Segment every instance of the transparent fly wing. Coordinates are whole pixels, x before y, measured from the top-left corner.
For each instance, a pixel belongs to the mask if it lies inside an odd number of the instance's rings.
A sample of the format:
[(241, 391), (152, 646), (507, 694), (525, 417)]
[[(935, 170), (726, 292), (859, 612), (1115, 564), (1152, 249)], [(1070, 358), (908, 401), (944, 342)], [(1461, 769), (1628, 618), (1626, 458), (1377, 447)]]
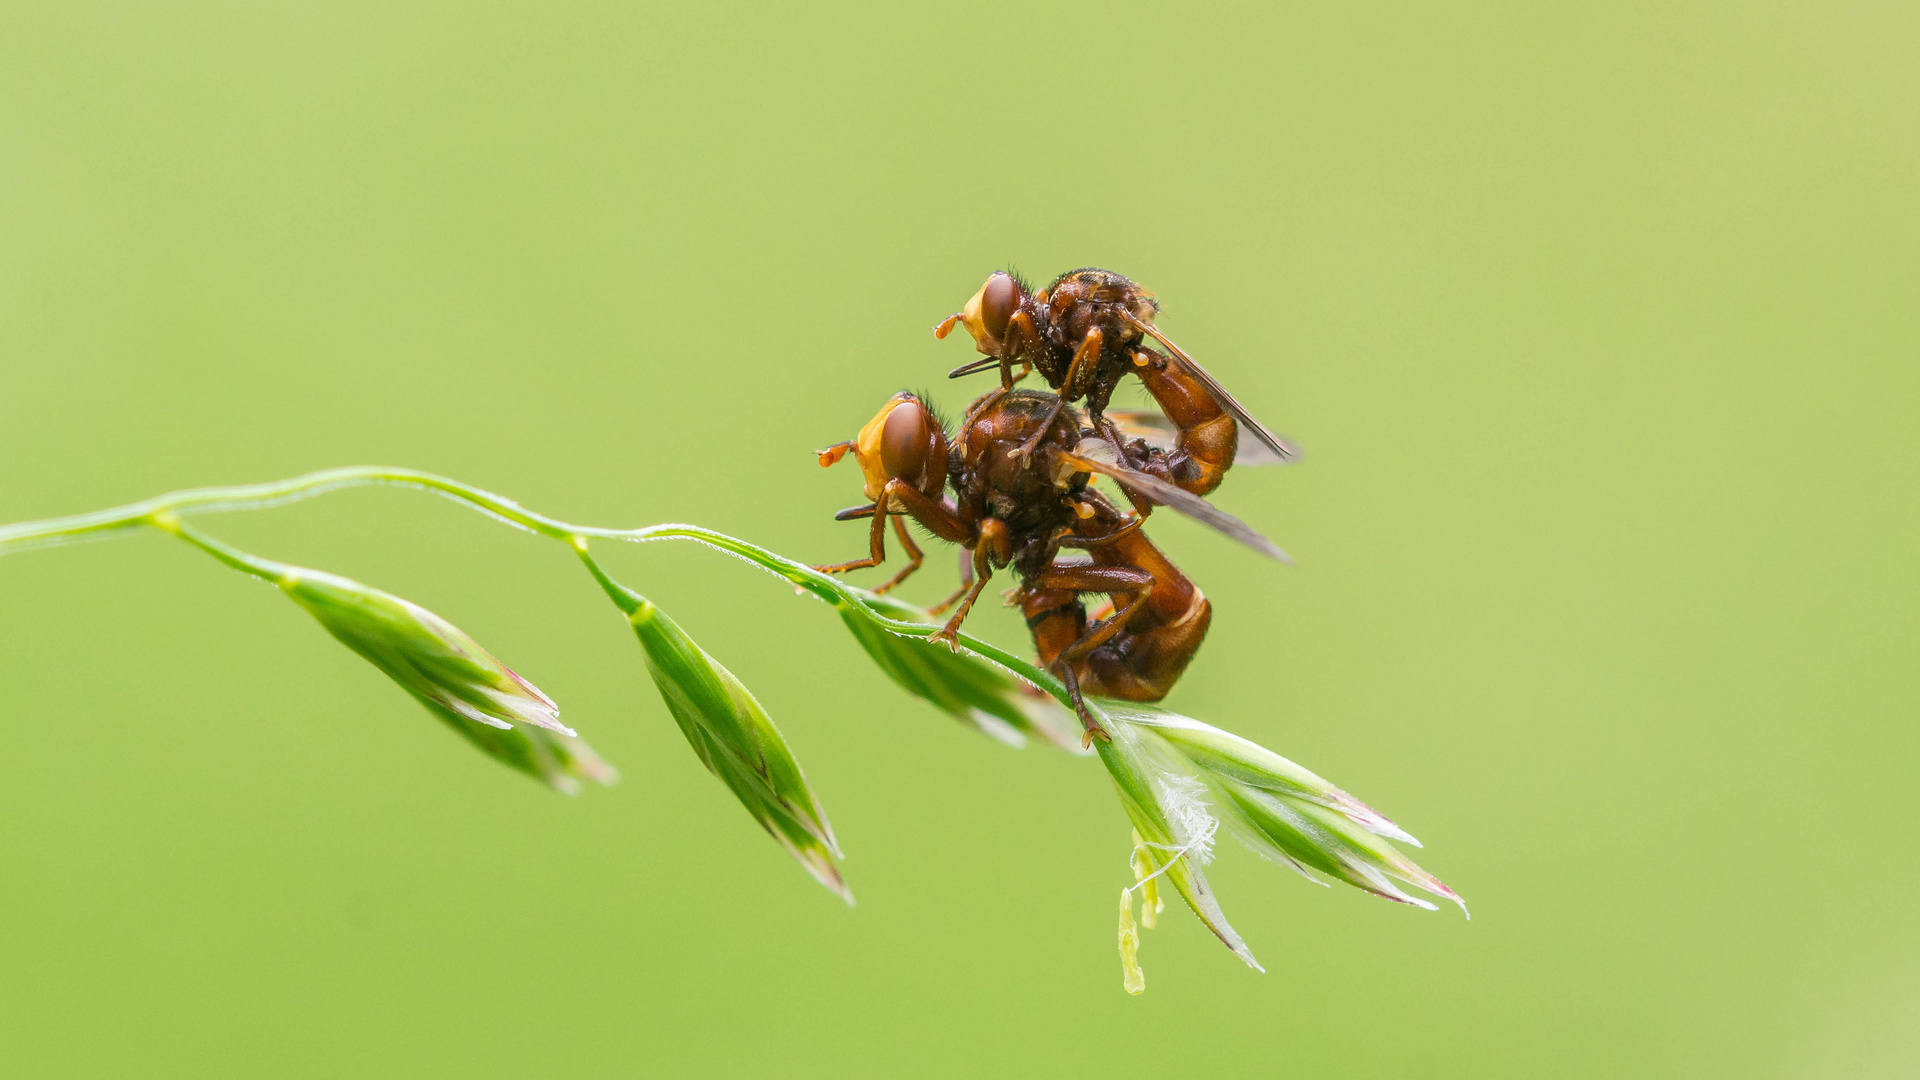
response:
[(1113, 455), (1111, 447), (1097, 440), (1085, 440), (1079, 446), (1080, 453), (1061, 453), (1061, 460), (1073, 468), (1106, 476), (1125, 487), (1164, 505), (1168, 506), (1277, 561), (1290, 564), (1294, 561), (1270, 540), (1236, 517), (1216, 508), (1205, 500), (1158, 478), (1110, 463)]
[(1155, 327), (1129, 315), (1135, 326), (1152, 337), (1171, 352), (1206, 388), (1211, 396), (1236, 420), (1242, 432), (1250, 433), (1270, 451), (1284, 460), (1290, 460), (1298, 456), (1298, 450), (1286, 440), (1274, 434), (1255, 418), (1222, 386), (1200, 365)]
[[(1170, 452), (1174, 448), (1179, 429), (1162, 413), (1152, 410), (1108, 409), (1104, 414), (1126, 438), (1143, 440), (1149, 446)], [(1283, 455), (1278, 453), (1256, 437), (1238, 441), (1233, 465), (1238, 467), (1293, 464), (1298, 461), (1301, 453), (1296, 444), (1283, 437), (1278, 437), (1289, 452)]]

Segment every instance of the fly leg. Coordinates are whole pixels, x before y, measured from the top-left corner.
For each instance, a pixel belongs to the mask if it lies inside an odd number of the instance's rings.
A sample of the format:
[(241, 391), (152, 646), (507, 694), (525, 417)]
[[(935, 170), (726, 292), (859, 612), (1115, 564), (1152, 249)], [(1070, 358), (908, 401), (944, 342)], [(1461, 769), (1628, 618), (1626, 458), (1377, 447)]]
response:
[(892, 519), (896, 534), (901, 542), (910, 560), (909, 564), (883, 584), (872, 591), (877, 594), (883, 594), (891, 590), (920, 568), (924, 561), (923, 553), (913, 539), (902, 515), (894, 514)]
[[(885, 518), (903, 512), (910, 515), (942, 539), (963, 544), (973, 539), (973, 533), (944, 502), (935, 500), (903, 480), (896, 478), (888, 481), (877, 501), (872, 506), (851, 508), (836, 514), (836, 520), (850, 520), (871, 515), (873, 522), (870, 532), (870, 558), (845, 563), (814, 567), (821, 573), (838, 573), (880, 565), (885, 561)], [(921, 564), (920, 552), (900, 523), (900, 536), (914, 562), (880, 590), (890, 588)]]
[[(1142, 463), (1129, 454), (1117, 425), (1102, 414), (1092, 418), (1096, 430), (1115, 450), (1118, 461), (1122, 466), (1140, 471)], [(1151, 499), (1122, 485), (1122, 491), (1139, 517), (1143, 519), (1150, 514), (1154, 505)]]
[(957, 634), (971, 608), (990, 581), (995, 563), (1003, 565), (1011, 558), (1011, 538), (1004, 524), (996, 518), (986, 518), (980, 524), (978, 538), (971, 552), (972, 583), (964, 590), (957, 611), (940, 630), (928, 636), (928, 641), (943, 642), (958, 652)]
[(937, 615), (951, 607), (962, 598), (975, 581), (972, 566), (972, 552), (962, 547), (959, 560), (961, 583), (958, 589), (939, 604), (928, 609), (931, 614)]
[(1072, 664), (1059, 664), (1058, 669), (1072, 701), (1076, 714), (1083, 724), (1082, 749), (1089, 749), (1096, 736), (1103, 741), (1111, 741), (1111, 736), (1094, 719), (1084, 699)]
[(1065, 406), (1064, 397), (1056, 395), (1052, 406), (1042, 423), (1038, 425), (1035, 431), (1015, 452), (1022, 465), (1028, 464), (1039, 443), (1049, 432), (1055, 419)]
[(1062, 399), (1079, 396), (1086, 390), (1078, 385), (1082, 373), (1096, 371), (1104, 338), (1104, 332), (1096, 326), (1084, 336), (1070, 363), (1061, 392)]
[(862, 517), (871, 517), (872, 521), (870, 532), (870, 556), (865, 559), (855, 560), (839, 564), (819, 565), (812, 568), (822, 573), (834, 574), (881, 565), (885, 560), (885, 531), (887, 514), (888, 495), (884, 492), (876, 504), (844, 510), (835, 515), (836, 520), (852, 520)]
[[(1031, 315), (1024, 311), (1014, 313), (1000, 339), (997, 349), (984, 359), (973, 361), (955, 368), (949, 372), (949, 378), (959, 378), (997, 365), (1001, 374), (1001, 391), (1010, 390), (1014, 383), (1026, 377), (1033, 370), (1030, 360), (1024, 358), (1040, 339)], [(946, 318), (934, 328), (936, 339), (944, 339), (955, 324), (964, 321), (964, 313), (957, 313)], [(1022, 370), (1019, 376), (1012, 375), (1012, 363), (1021, 361)]]
[(1113, 544), (1139, 530), (1143, 523), (1143, 518), (1136, 516), (1126, 520), (1118, 527), (1107, 533), (1094, 536), (1085, 536), (1075, 533), (1069, 533), (1058, 541), (1059, 547), (1089, 550)]
[(1154, 577), (1143, 569), (1120, 566), (1053, 567), (1028, 580), (1029, 587), (1036, 590), (1061, 590), (1076, 593), (1096, 592), (1112, 595), (1132, 595), (1131, 601), (1108, 618), (1088, 627), (1079, 639), (1061, 651), (1050, 665), (1066, 683), (1076, 711), (1086, 730), (1082, 746), (1090, 746), (1094, 737), (1109, 738), (1085, 703), (1076, 666), (1094, 651), (1114, 638), (1147, 600), (1154, 588)]
[(1038, 333), (1028, 312), (1018, 310), (1012, 317), (1002, 337), (1000, 364), (1003, 390), (1011, 390), (1015, 382), (1026, 377), (1031, 370), (1031, 362), (1022, 360), (1022, 374), (1016, 377), (1012, 373), (1012, 363), (1026, 353), (1026, 343), (1038, 340)]
[(972, 553), (972, 570), (973, 582), (963, 592), (959, 606), (955, 613), (941, 629), (928, 636), (927, 640), (934, 642), (944, 642), (954, 651), (958, 652), (957, 634), (969, 611), (989, 582), (992, 572), (991, 564), (983, 547), (976, 547)]
[(963, 429), (974, 421), (974, 419), (983, 413), (1008, 392), (1007, 388), (1001, 387), (995, 389), (984, 395), (973, 404), (963, 418), (962, 425)]
[(1032, 455), (1069, 398), (1075, 396), (1076, 385), (1084, 364), (1097, 365), (1103, 337), (1102, 330), (1095, 328), (1087, 333), (1072, 358), (1051, 410), (1032, 436), (1016, 451), (1023, 466), (1029, 463)]

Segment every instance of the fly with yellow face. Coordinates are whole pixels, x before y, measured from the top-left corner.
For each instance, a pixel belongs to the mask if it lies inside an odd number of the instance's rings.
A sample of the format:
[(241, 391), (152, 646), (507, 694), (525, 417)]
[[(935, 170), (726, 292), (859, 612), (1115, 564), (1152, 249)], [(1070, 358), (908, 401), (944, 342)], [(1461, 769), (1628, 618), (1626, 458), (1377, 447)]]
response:
[[(936, 337), (944, 338), (956, 324), (965, 326), (985, 358), (953, 369), (950, 378), (998, 367), (1004, 393), (1030, 371), (1038, 371), (1064, 404), (1085, 399), (1090, 422), (1132, 469), (1157, 476), (1193, 494), (1206, 495), (1218, 486), (1230, 465), (1292, 461), (1299, 450), (1263, 426), (1209, 373), (1153, 325), (1160, 306), (1151, 293), (1121, 275), (1094, 267), (1067, 272), (1037, 294), (1012, 273), (995, 272), (963, 309), (935, 327)], [(1113, 391), (1126, 374), (1135, 374), (1159, 406), (1165, 422), (1147, 424), (1151, 434), (1163, 436), (1171, 428), (1171, 442), (1138, 430), (1133, 433), (1145, 445), (1129, 448), (1119, 415), (1106, 412)], [(1257, 446), (1240, 453), (1239, 436), (1243, 430)], [(1163, 353), (1145, 343), (1149, 337), (1167, 351)], [(1026, 445), (1018, 452), (1030, 457), (1035, 446)]]

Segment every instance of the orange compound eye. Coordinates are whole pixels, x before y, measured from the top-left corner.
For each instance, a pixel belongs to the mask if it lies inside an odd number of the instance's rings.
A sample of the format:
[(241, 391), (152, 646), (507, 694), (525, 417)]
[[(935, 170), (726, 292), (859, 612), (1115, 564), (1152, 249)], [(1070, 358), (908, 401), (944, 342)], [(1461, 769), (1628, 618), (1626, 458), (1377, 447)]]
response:
[(917, 484), (926, 469), (935, 426), (929, 413), (917, 400), (908, 399), (895, 406), (887, 416), (881, 437), (881, 462), (888, 476)]
[(1018, 305), (1019, 293), (1017, 283), (1009, 274), (998, 272), (990, 277), (981, 292), (980, 317), (987, 333), (997, 340), (1003, 338), (1012, 317)]

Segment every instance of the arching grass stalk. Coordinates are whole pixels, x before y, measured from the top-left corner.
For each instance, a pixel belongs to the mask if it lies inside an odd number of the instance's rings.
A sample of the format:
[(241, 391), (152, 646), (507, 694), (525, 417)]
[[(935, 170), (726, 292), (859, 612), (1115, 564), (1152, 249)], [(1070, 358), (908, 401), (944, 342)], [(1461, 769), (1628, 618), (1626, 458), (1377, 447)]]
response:
[[(839, 868), (841, 851), (824, 811), (780, 732), (750, 692), (649, 599), (611, 578), (591, 556), (591, 541), (689, 540), (735, 555), (834, 607), (866, 652), (900, 687), (997, 739), (1019, 746), (1032, 736), (1079, 753), (1079, 729), (1063, 684), (1019, 656), (962, 633), (953, 651), (926, 638), (938, 626), (926, 611), (852, 586), (753, 544), (697, 526), (673, 523), (625, 530), (579, 525), (535, 513), (504, 497), (450, 479), (414, 470), (370, 466), (333, 469), (273, 483), (180, 491), (131, 505), (67, 518), (0, 526), (0, 555), (151, 529), (179, 538), (235, 569), (270, 582), (462, 736), (499, 761), (570, 794), (583, 779), (610, 784), (617, 774), (563, 723), (553, 702), (448, 621), (412, 603), (349, 579), (244, 553), (185, 523), (188, 515), (269, 507), (348, 487), (383, 483), (431, 491), (522, 529), (568, 545), (634, 630), (661, 697), (701, 761), (817, 881), (853, 902)], [(1125, 989), (1139, 994), (1138, 929), (1154, 926), (1160, 880), (1170, 883), (1198, 918), (1251, 967), (1260, 966), (1218, 906), (1203, 872), (1222, 827), (1262, 855), (1317, 881), (1332, 877), (1389, 900), (1433, 908), (1399, 886), (1407, 884), (1458, 903), (1458, 896), (1392, 846), (1419, 843), (1378, 812), (1309, 771), (1247, 740), (1184, 716), (1137, 704), (1095, 700), (1088, 704), (1112, 739), (1095, 743), (1134, 832), (1128, 859), (1135, 883), (1121, 893), (1120, 941)], [(1138, 925), (1131, 906), (1137, 892), (1143, 905)]]

